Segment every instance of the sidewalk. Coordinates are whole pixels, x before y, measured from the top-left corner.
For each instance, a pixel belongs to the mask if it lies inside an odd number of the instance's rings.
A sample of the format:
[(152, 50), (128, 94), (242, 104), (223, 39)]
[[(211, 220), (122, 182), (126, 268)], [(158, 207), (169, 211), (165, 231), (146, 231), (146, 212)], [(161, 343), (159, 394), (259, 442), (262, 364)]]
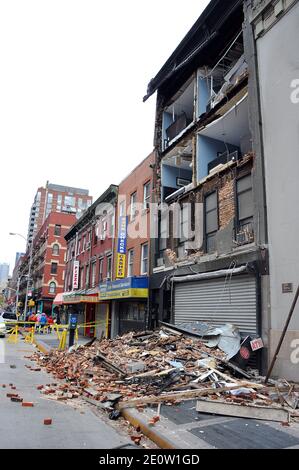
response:
[(123, 416), (136, 426), (140, 426), (141, 430), (157, 444), (162, 448), (187, 449), (299, 449), (299, 423), (291, 423), (289, 427), (283, 427), (281, 423), (239, 418), (203, 414), (196, 412), (196, 400), (183, 402), (179, 405), (167, 406), (161, 406), (160, 421), (153, 426), (148, 421), (157, 415), (157, 406), (145, 409), (141, 412), (134, 409), (123, 410)]
[[(56, 334), (57, 333), (51, 332), (53, 333), (45, 334), (41, 334), (35, 333), (34, 338), (34, 342), (38, 348), (39, 349), (43, 352), (48, 352), (52, 349), (58, 348), (59, 344), (59, 340)], [(78, 342), (77, 340), (76, 344), (83, 345), (91, 341), (91, 338), (84, 337), (79, 335)], [(69, 336), (68, 334), (66, 343), (68, 347)]]

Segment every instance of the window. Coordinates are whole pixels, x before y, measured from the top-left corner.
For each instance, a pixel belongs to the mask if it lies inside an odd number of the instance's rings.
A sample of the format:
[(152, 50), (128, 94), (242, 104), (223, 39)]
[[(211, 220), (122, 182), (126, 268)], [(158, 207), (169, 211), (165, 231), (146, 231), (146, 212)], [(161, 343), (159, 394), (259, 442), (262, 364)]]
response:
[(54, 234), (56, 236), (60, 236), (61, 234), (61, 225), (57, 225), (57, 224), (55, 225)]
[(60, 211), (61, 211), (62, 203), (62, 195), (58, 195), (57, 198), (57, 210)]
[(130, 219), (133, 220), (134, 220), (136, 216), (136, 212), (137, 208), (136, 206), (137, 202), (137, 192), (136, 192), (132, 194), (130, 200)]
[(89, 286), (89, 276), (90, 266), (88, 265), (86, 266), (85, 279), (85, 287), (88, 288)]
[(95, 287), (96, 283), (96, 262), (93, 262), (91, 266), (91, 287)]
[(126, 201), (124, 200), (120, 202), (119, 207), (119, 215), (122, 216), (126, 215)]
[(146, 243), (147, 244), (143, 244), (141, 248), (141, 274), (143, 275), (148, 274), (148, 244)]
[(51, 282), (49, 285), (49, 293), (51, 294), (55, 294), (56, 292), (56, 284), (55, 282)]
[(85, 210), (86, 208), (86, 200), (85, 202), (82, 198), (78, 198), (78, 208), (82, 210)]
[(130, 249), (128, 252), (128, 277), (132, 277), (133, 275), (134, 256), (134, 249)]
[(99, 261), (99, 283), (103, 282), (103, 274), (104, 260), (102, 257)]
[(57, 274), (58, 264), (59, 263), (56, 263), (52, 262), (51, 265), (51, 274), (55, 274), (53, 275)]
[(237, 192), (237, 221), (235, 233), (235, 241), (238, 245), (242, 245), (254, 242), (254, 238), (253, 215), (254, 211), (253, 204), (253, 199), (252, 182), (251, 175), (249, 175), (238, 179), (236, 188)]
[(67, 207), (75, 207), (75, 197), (71, 196), (65, 196), (64, 201), (64, 205)]
[(216, 191), (205, 197), (205, 227), (206, 245), (206, 249), (207, 253), (212, 253), (216, 251), (216, 235), (218, 231), (218, 208), (217, 193)]
[(151, 186), (150, 182), (148, 182), (144, 185), (143, 190), (143, 206), (144, 210), (149, 209), (150, 205), (150, 186)]
[(168, 231), (169, 233), (168, 226), (168, 213), (167, 211), (161, 212), (160, 225), (160, 233), (159, 244), (160, 256), (162, 256), (162, 253), (167, 247)]
[(81, 244), (81, 238), (79, 238), (77, 242), (77, 251), (76, 255), (79, 255), (80, 254)]
[(80, 289), (83, 289), (84, 287), (84, 268), (83, 266), (80, 270)]
[(93, 235), (94, 245), (97, 245), (98, 239), (97, 233), (97, 229), (95, 225), (93, 232)]
[(112, 256), (108, 256), (110, 257), (107, 257), (107, 278), (111, 279), (112, 277)]
[(58, 244), (54, 244), (52, 248), (52, 255), (57, 256), (59, 255), (59, 249), (60, 251), (59, 246)]
[(86, 242), (86, 236), (84, 235), (83, 239), (82, 248), (82, 252), (86, 251), (85, 250)]
[(251, 174), (242, 178), (237, 181), (237, 189), (238, 211), (238, 219), (239, 225), (244, 225), (244, 224), (252, 222), (253, 216), (253, 202), (252, 183)]

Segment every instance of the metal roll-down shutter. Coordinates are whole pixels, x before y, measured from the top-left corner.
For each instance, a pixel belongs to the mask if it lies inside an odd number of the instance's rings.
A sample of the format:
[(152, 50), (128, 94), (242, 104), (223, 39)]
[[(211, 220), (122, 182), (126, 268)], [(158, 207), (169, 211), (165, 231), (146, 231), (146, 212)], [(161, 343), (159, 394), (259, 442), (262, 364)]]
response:
[(190, 282), (174, 283), (174, 322), (177, 326), (182, 323), (196, 321), (207, 322), (213, 325), (218, 326), (228, 323), (236, 325), (242, 334), (257, 334), (257, 299), (256, 280), (254, 276), (246, 274), (234, 276), (230, 279), (220, 278)]

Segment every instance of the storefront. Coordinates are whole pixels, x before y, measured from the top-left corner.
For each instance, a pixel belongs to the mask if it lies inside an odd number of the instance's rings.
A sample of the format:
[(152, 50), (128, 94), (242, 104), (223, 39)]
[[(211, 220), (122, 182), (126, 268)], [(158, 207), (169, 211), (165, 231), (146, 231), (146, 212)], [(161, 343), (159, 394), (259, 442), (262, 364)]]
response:
[(196, 321), (203, 322), (208, 322), (216, 326), (228, 323), (237, 326), (243, 335), (249, 334), (255, 337), (259, 332), (257, 285), (256, 277), (250, 273), (246, 273), (246, 269), (240, 268), (240, 273), (236, 272), (233, 275), (229, 272), (225, 270), (214, 273), (199, 274), (194, 276), (174, 277), (174, 296), (173, 323), (177, 325)]
[(88, 326), (81, 327), (78, 333), (88, 337), (95, 337), (95, 325), (88, 325), (91, 323), (95, 323), (96, 317), (96, 306), (99, 304), (98, 289), (90, 289), (88, 290), (81, 290), (69, 292), (63, 294), (63, 305), (69, 309), (71, 308), (73, 313), (77, 314), (78, 318), (78, 325), (83, 325), (87, 324)]
[(148, 286), (148, 278), (143, 276), (139, 277), (132, 277), (121, 280), (112, 281), (100, 285), (100, 301), (111, 301), (111, 337), (114, 337), (120, 334), (123, 334), (129, 331), (146, 330), (148, 325), (148, 295), (149, 291)]

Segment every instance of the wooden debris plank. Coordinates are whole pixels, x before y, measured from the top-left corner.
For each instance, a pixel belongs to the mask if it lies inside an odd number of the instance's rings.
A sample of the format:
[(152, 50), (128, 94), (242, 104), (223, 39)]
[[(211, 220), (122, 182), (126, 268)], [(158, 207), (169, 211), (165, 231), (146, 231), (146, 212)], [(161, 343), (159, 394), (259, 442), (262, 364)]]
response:
[[(240, 385), (235, 385), (237, 386), (218, 388), (202, 388), (194, 390), (190, 390), (179, 393), (170, 393), (162, 395), (155, 397), (148, 397), (140, 398), (124, 402), (124, 400), (118, 404), (118, 409), (130, 408), (135, 407), (141, 405), (171, 401), (182, 401), (190, 399), (195, 399), (201, 396), (210, 395), (215, 394), (220, 392), (224, 392), (240, 388)], [(196, 384), (193, 385), (196, 386)]]
[(230, 416), (242, 418), (246, 418), (270, 421), (285, 422), (289, 422), (289, 412), (282, 408), (278, 408), (262, 406), (255, 406), (251, 405), (247, 406), (216, 401), (210, 400), (198, 400), (196, 406), (196, 411), (202, 413), (215, 414), (225, 416)]

